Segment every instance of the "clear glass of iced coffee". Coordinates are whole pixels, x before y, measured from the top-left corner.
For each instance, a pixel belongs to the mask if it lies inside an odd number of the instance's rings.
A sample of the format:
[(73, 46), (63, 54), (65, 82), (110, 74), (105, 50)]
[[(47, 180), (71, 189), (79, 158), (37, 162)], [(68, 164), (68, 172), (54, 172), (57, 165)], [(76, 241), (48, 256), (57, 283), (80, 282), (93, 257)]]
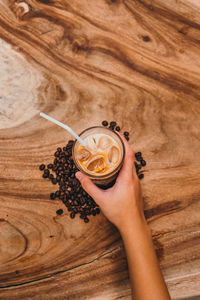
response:
[(124, 144), (120, 136), (116, 132), (104, 127), (100, 126), (94, 126), (96, 127), (91, 127), (81, 132), (79, 136), (86, 142), (86, 147), (82, 145), (76, 140), (73, 147), (72, 153), (75, 165), (81, 172), (85, 174), (94, 181), (94, 183), (103, 188), (109, 187), (113, 185), (121, 168), (122, 167), (125, 155), (125, 149)]

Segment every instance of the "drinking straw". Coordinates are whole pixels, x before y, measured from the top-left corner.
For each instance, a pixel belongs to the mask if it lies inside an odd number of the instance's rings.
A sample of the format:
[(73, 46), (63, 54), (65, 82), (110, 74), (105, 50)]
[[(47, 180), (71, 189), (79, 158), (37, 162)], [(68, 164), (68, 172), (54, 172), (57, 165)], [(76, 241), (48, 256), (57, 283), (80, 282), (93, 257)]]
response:
[(48, 120), (61, 127), (65, 129), (66, 130), (78, 140), (80, 144), (81, 144), (86, 147), (86, 145), (85, 141), (80, 138), (70, 127), (65, 124), (64, 124), (57, 120), (44, 113), (42, 113), (41, 111), (40, 116)]

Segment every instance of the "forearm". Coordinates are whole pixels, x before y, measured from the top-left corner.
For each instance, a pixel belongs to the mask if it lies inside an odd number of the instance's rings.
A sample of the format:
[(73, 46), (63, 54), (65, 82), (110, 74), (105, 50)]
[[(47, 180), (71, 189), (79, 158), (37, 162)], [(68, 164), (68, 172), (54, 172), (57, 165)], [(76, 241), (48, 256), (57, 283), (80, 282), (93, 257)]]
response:
[(125, 247), (128, 261), (129, 268), (129, 272), (133, 290), (136, 300), (169, 300), (170, 298), (167, 288), (162, 275), (160, 269), (154, 249), (150, 230), (145, 220), (137, 215), (128, 222), (125, 227), (120, 230)]

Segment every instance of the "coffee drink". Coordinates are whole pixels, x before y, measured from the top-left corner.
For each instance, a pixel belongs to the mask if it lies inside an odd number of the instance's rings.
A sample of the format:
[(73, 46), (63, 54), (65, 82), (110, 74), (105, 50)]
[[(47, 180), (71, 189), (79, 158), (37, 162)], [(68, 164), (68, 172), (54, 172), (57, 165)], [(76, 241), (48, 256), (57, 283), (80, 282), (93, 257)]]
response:
[(97, 134), (92, 135), (88, 136), (85, 140), (87, 147), (80, 145), (77, 151), (77, 158), (84, 171), (97, 176), (109, 173), (118, 166), (121, 160), (122, 153), (121, 153), (117, 142), (111, 137), (107, 135), (103, 134)]
[(101, 185), (106, 185), (115, 179), (123, 163), (125, 151), (123, 142), (118, 134), (115, 132), (103, 127), (93, 127), (87, 129), (79, 135), (86, 142), (86, 147), (82, 145), (77, 141), (75, 143), (73, 149), (73, 155), (74, 161), (78, 169), (84, 173), (93, 180), (96, 184)]

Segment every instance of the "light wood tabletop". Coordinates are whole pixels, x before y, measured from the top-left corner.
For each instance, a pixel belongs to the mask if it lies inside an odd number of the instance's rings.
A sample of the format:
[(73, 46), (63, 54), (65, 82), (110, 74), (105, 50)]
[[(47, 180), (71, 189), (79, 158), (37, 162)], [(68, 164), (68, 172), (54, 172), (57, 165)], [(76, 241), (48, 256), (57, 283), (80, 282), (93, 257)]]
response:
[[(86, 224), (77, 216), (72, 220), (67, 209), (61, 200), (51, 200), (48, 195), (58, 188), (43, 178), (38, 165), (52, 162), (57, 147), (63, 147), (71, 137), (67, 132), (39, 116), (41, 111), (72, 127), (78, 133), (88, 127), (100, 125), (103, 120), (116, 121), (122, 129), (130, 132), (130, 143), (135, 151), (141, 151), (147, 163), (141, 183), (143, 192), (145, 214), (152, 232), (155, 247), (172, 299), (200, 295), (200, 127), (200, 2), (192, 0), (145, 0), (141, 1), (127, 0), (28, 0), (24, 1), (0, 0), (0, 300), (45, 299), (131, 300), (131, 292), (126, 257), (121, 237), (116, 228), (101, 214), (89, 217), (90, 222)], [(58, 209), (63, 209), (63, 215), (55, 214)]]

